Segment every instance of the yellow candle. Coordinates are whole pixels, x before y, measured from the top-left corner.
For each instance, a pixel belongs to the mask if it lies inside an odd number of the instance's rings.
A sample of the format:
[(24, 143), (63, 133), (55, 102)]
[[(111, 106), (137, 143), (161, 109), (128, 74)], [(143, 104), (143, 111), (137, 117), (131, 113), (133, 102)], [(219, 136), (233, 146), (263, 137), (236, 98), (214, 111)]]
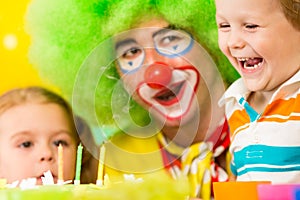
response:
[(56, 183), (61, 184), (64, 182), (63, 177), (63, 146), (60, 144), (59, 143), (58, 150), (58, 182)]
[(98, 169), (98, 173), (96, 185), (104, 186), (103, 185), (104, 172), (104, 168), (105, 152), (105, 147), (103, 144), (100, 149), (99, 160)]

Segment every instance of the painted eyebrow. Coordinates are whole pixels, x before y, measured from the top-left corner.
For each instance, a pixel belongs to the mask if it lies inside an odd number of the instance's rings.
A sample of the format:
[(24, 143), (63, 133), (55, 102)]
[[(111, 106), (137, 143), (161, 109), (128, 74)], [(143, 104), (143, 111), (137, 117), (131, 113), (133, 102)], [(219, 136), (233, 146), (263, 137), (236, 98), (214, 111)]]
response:
[(126, 45), (131, 43), (135, 43), (137, 42), (133, 39), (129, 38), (130, 39), (126, 39), (116, 43), (115, 48), (116, 49), (117, 49), (121, 46)]
[[(152, 37), (153, 38), (157, 37), (155, 36), (161, 34), (162, 34), (166, 32), (169, 32), (171, 28), (171, 30), (176, 30), (175, 26), (171, 25), (170, 25), (166, 27), (164, 27), (158, 31), (153, 34)], [(127, 39), (126, 39), (116, 43), (115, 48), (116, 49), (117, 49), (121, 46), (126, 45), (132, 43), (136, 43), (136, 40), (132, 39), (133, 38), (129, 38)]]
[(156, 32), (152, 35), (152, 38), (155, 38), (157, 35), (162, 34), (163, 34), (172, 30), (176, 30), (175, 26), (174, 25), (170, 25), (166, 27), (164, 27)]

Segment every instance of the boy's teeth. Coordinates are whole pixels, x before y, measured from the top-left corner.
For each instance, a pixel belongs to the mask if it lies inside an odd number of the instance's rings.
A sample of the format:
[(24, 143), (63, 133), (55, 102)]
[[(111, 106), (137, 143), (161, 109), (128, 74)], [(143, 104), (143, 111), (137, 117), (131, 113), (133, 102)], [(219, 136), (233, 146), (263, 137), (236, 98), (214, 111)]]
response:
[(261, 65), (261, 63), (256, 64), (254, 65), (248, 66), (246, 62), (244, 62), (244, 68), (247, 69), (255, 69)]
[(253, 58), (237, 58), (239, 62), (240, 61), (248, 61), (250, 59), (255, 59)]
[(237, 57), (238, 62), (241, 62), (243, 64), (243, 68), (246, 69), (253, 69), (251, 70), (258, 68), (262, 63), (263, 59), (252, 57)]

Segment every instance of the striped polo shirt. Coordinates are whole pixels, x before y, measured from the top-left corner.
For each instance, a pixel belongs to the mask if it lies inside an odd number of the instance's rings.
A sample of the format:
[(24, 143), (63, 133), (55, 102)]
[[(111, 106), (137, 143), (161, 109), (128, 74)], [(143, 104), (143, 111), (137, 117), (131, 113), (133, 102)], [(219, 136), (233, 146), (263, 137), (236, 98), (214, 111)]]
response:
[(271, 181), (274, 183), (293, 183), (300, 182), (300, 70), (295, 75), (279, 87), (270, 100), (263, 113), (258, 113), (250, 106), (246, 100), (250, 93), (245, 86), (242, 79), (237, 80), (228, 88), (220, 102), (221, 105), (225, 105), (226, 116), (228, 120), (230, 128), (231, 141), (230, 152), (232, 157), (231, 166), (232, 173), (237, 176), (237, 181)]

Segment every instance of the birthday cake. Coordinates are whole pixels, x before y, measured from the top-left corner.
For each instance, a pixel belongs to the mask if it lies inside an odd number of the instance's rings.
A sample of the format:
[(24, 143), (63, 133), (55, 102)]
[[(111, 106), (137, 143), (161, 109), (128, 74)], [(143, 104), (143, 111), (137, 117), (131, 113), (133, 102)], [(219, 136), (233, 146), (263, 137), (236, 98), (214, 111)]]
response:
[(124, 180), (123, 182), (115, 183), (111, 183), (103, 186), (99, 186), (95, 184), (81, 184), (77, 185), (71, 184), (60, 185), (56, 184), (52, 185), (48, 185), (23, 187), (8, 187), (3, 186), (0, 189), (0, 199), (3, 200), (70, 200), (95, 200), (99, 199), (112, 200), (124, 199), (137, 200), (143, 199), (144, 200), (170, 200), (179, 199), (185, 200), (188, 195), (188, 185), (186, 180), (178, 180), (176, 181), (160, 177), (153, 177), (148, 179), (138, 180)]

